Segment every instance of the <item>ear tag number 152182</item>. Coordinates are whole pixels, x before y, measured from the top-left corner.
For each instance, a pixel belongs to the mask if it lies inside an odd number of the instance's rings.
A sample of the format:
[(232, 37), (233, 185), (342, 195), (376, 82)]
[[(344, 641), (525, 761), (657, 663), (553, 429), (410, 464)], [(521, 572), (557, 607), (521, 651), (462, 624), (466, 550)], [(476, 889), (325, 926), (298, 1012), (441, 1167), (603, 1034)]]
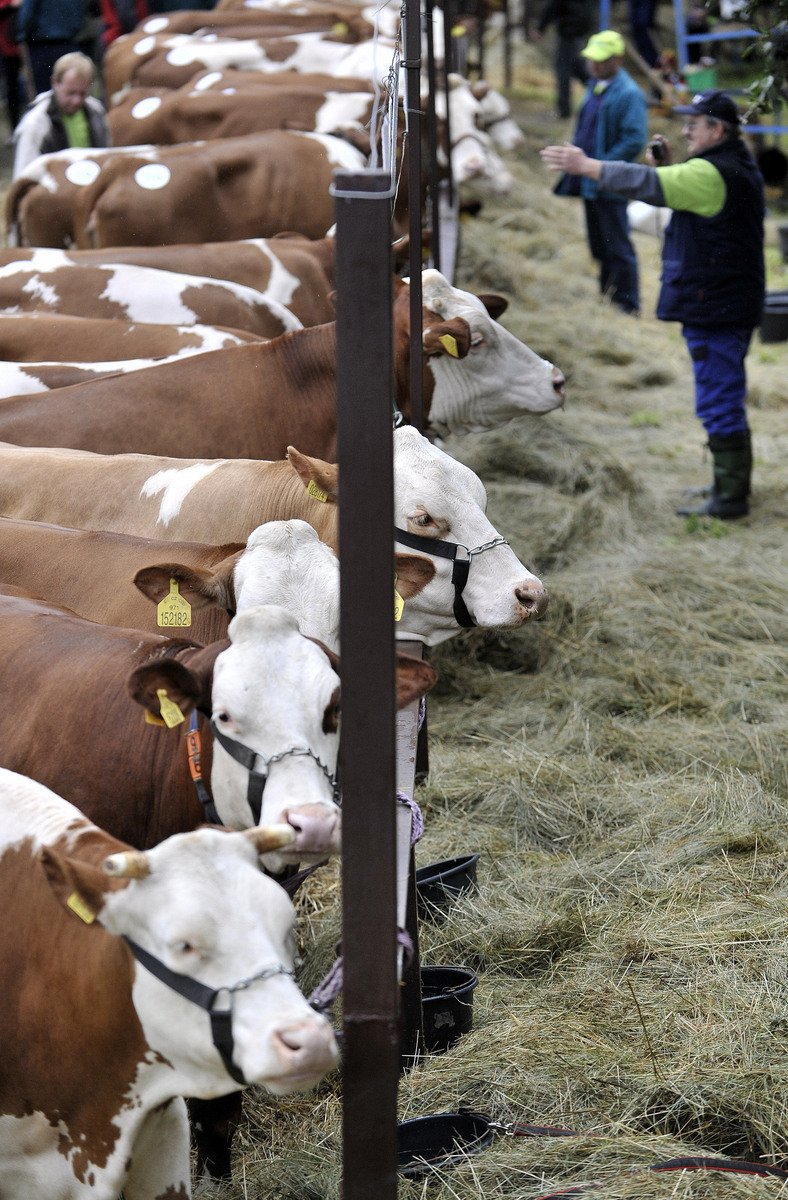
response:
[(179, 584), (175, 578), (170, 578), (170, 589), (168, 593), (157, 606), (157, 626), (168, 628), (179, 628), (188, 627), (192, 625), (191, 612), (191, 605), (179, 592)]

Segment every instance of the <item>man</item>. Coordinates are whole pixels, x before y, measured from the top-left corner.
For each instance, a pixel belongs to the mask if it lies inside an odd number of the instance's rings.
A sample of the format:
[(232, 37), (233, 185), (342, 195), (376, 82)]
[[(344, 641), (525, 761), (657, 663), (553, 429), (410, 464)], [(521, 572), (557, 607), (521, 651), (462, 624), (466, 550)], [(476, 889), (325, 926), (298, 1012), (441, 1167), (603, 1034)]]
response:
[(17, 24), (17, 38), (23, 43), (35, 95), (47, 89), (55, 62), (64, 54), (79, 51), (88, 16), (87, 0), (20, 0)]
[(680, 321), (694, 369), (696, 413), (707, 433), (713, 460), (713, 484), (703, 505), (678, 508), (678, 515), (708, 515), (727, 520), (748, 514), (752, 456), (746, 408), (745, 358), (754, 327), (759, 323), (764, 302), (765, 276), (763, 248), (764, 194), (762, 177), (741, 138), (739, 113), (731, 97), (717, 90), (696, 94), (691, 104), (673, 109), (687, 118), (683, 128), (689, 151), (688, 161), (671, 166), (671, 150), (662, 138), (655, 139), (658, 160), (667, 165), (655, 167), (655, 155), (650, 147), (646, 165), (594, 160), (576, 146), (546, 147), (540, 154), (550, 168), (597, 181), (631, 198), (674, 209), (663, 243), (663, 271), (656, 315), (662, 320)]
[[(606, 30), (592, 35), (582, 52), (588, 63), (590, 79), (585, 100), (578, 116), (573, 142), (582, 152), (599, 160), (634, 160), (645, 146), (647, 133), (647, 104), (645, 95), (623, 67), (624, 40), (616, 31)], [(558, 195), (582, 195), (584, 202), (588, 241), (591, 254), (599, 264), (600, 289), (623, 312), (638, 316), (640, 308), (638, 269), (635, 251), (629, 236), (626, 200), (607, 188), (601, 189), (597, 180), (591, 178), (573, 179), (567, 175), (555, 188)]]
[(571, 117), (571, 83), (573, 78), (585, 85), (589, 76), (582, 56), (582, 48), (595, 24), (596, 6), (591, 0), (546, 0), (536, 28), (528, 33), (531, 41), (540, 41), (551, 24), (556, 24), (556, 41), (554, 65), (557, 91), (557, 114), (562, 120)]
[(61, 56), (54, 65), (51, 91), (41, 93), (28, 108), (18, 125), (14, 135), (16, 146), (13, 173), (14, 179), (39, 155), (74, 147), (103, 147), (109, 144), (109, 134), (104, 109), (100, 102), (88, 94), (94, 78), (94, 64), (83, 53), (75, 52)]

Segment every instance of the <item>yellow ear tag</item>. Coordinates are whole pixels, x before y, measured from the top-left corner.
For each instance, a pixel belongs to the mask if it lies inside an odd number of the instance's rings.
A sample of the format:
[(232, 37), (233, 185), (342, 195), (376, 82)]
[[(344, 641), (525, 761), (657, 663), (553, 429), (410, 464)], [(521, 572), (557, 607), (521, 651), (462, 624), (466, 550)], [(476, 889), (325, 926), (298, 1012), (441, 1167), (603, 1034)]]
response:
[(185, 717), (176, 702), (172, 701), (167, 694), (166, 689), (157, 689), (157, 696), (159, 697), (161, 717), (164, 723), (168, 728), (172, 728), (185, 721)]
[(465, 35), (467, 31), (465, 25), (458, 24), (453, 26), (451, 30), (451, 35), (457, 38), (461, 37)]
[(85, 901), (75, 890), (68, 898), (66, 902), (68, 908), (76, 914), (81, 920), (87, 924), (92, 924), (95, 920), (95, 915)]
[(339, 21), (333, 27), (332, 32), (337, 36), (345, 36), (349, 31), (349, 26), (344, 22)]
[(444, 347), (449, 355), (455, 358), (459, 358), (459, 354), (457, 342), (453, 336), (448, 334), (444, 334), (437, 339)]
[(145, 723), (158, 726), (165, 726), (165, 722), (161, 718), (154, 715), (149, 710), (145, 709), (144, 716)]
[(399, 622), (402, 618), (405, 602), (403, 597), (398, 592), (396, 587), (398, 580), (397, 574), (395, 572), (394, 581), (394, 618), (395, 622)]
[(319, 501), (325, 503), (328, 499), (328, 494), (318, 486), (314, 480), (310, 480), (306, 490), (309, 495)]
[(192, 625), (191, 610), (191, 605), (179, 592), (179, 585), (176, 579), (170, 578), (170, 591), (157, 606), (157, 626), (170, 628), (187, 627)]

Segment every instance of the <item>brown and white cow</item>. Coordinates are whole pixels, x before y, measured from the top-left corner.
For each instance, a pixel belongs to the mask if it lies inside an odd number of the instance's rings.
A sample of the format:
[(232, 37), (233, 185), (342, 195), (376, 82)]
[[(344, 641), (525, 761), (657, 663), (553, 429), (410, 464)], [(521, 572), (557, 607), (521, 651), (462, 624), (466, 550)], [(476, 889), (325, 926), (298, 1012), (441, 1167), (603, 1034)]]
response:
[(76, 263), (62, 250), (39, 248), (27, 260), (12, 262), (0, 268), (0, 314), (39, 311), (83, 317), (179, 325), (202, 324), (246, 330), (266, 339), (302, 328), (302, 321), (272, 294), (229, 281), (122, 263), (97, 265)]
[(168, 358), (185, 353), (201, 353), (262, 340), (254, 334), (201, 325), (174, 326), (105, 319), (92, 319), (35, 312), (15, 315), (0, 314), (0, 359), (20, 363), (60, 360), (83, 363), (90, 362), (127, 360), (131, 358)]
[[(295, 982), (295, 912), (286, 893), (260, 870), (258, 855), (291, 834), (289, 830), (253, 830), (239, 834), (209, 828), (171, 838), (142, 855), (104, 831), (49, 789), (12, 771), (0, 770), (0, 893), (6, 918), (0, 931), (4, 1058), (0, 1094), (0, 1194), (11, 1197), (57, 1197), (61, 1200), (114, 1200), (122, 1190), (129, 1197), (191, 1197), (189, 1133), (183, 1096), (221, 1096), (255, 1083), (280, 1096), (309, 1088), (338, 1063), (337, 1045), (328, 1020), (311, 1009)], [(230, 997), (230, 1047), (219, 1051), (205, 1005), (185, 995), (179, 982), (186, 975), (210, 994), (219, 988)]]
[[(83, 528), (109, 529), (164, 540), (242, 541), (262, 521), (298, 518), (312, 524), (326, 544), (338, 548), (337, 506), (313, 497), (307, 487), (330, 500), (337, 498), (337, 467), (290, 450), (291, 463), (232, 460), (205, 462), (131, 455), (105, 456), (73, 451), (0, 447), (0, 513), (20, 519), (46, 521)], [(548, 595), (540, 580), (526, 568), (485, 515), (486, 492), (475, 473), (434, 446), (411, 427), (404, 426), (394, 432), (395, 524), (410, 539), (397, 546), (436, 559), (434, 578), (406, 604), (399, 632), (434, 645), (459, 632), (452, 561), (430, 549), (438, 542), (467, 547), (472, 562), (462, 596), (472, 622), (482, 627), (517, 628), (544, 613)], [(417, 545), (409, 544), (413, 535), (421, 538)]]
[(239, 91), (183, 88), (167, 94), (142, 96), (136, 90), (109, 112), (108, 121), (114, 145), (131, 145), (149, 142), (161, 145), (244, 135), (275, 129), (307, 130), (329, 134), (349, 128), (359, 129), (369, 123), (375, 101), (369, 90), (349, 92), (297, 84), (285, 88), (277, 83), (266, 86), (264, 75), (259, 85)]
[[(305, 327), (333, 320), (334, 307), (331, 295), (334, 285), (335, 237), (312, 240), (296, 233), (284, 233), (268, 239), (147, 246), (108, 247), (96, 250), (67, 250), (64, 258), (77, 265), (97, 265), (121, 263), (229, 281), (263, 292), (292, 312)], [(32, 260), (37, 252), (32, 248), (0, 249), (0, 267)]]
[[(0, 604), (5, 652), (0, 661), (0, 684), (11, 693), (26, 696), (24, 715), (7, 705), (0, 715), (0, 765), (61, 789), (64, 796), (105, 829), (140, 849), (155, 845), (172, 834), (195, 828), (205, 818), (190, 771), (186, 718), (196, 711), (202, 736), (202, 773), (221, 822), (239, 830), (259, 823), (290, 825), (295, 837), (265, 855), (265, 868), (277, 873), (290, 864), (318, 862), (340, 849), (341, 823), (335, 778), (339, 735), (339, 661), (333, 653), (300, 633), (294, 617), (279, 606), (258, 606), (238, 614), (230, 624), (227, 639), (208, 645), (89, 622), (61, 607), (0, 590)], [(437, 677), (429, 665), (400, 654), (397, 664), (397, 701), (402, 706), (428, 691)], [(256, 812), (248, 772), (233, 756), (234, 741), (254, 749), (261, 775), (272, 756), (284, 755), (259, 793)], [(146, 723), (145, 712), (159, 723)], [(307, 753), (289, 754), (291, 747)]]
[[(334, 325), (325, 325), (289, 334), (265, 344), (238, 347), (180, 361), (129, 376), (104, 379), (59, 390), (56, 398), (44, 395), (0, 400), (0, 438), (22, 445), (37, 445), (45, 428), (48, 444), (111, 453), (137, 452), (202, 457), (282, 458), (289, 444), (331, 462), (336, 458), (336, 358)], [(436, 430), (457, 432), (492, 427), (524, 412), (543, 413), (562, 405), (565, 379), (558, 369), (538, 356), (490, 316), (482, 299), (453, 287), (436, 271), (423, 274), (425, 413)], [(404, 415), (409, 416), (409, 288), (397, 280), (394, 309), (396, 400)], [(506, 302), (495, 296), (482, 298), (498, 312)]]
[[(271, 521), (253, 530), (244, 544), (209, 545), (195, 542), (168, 542), (108, 532), (71, 529), (55, 525), (0, 517), (0, 584), (16, 586), (31, 595), (65, 607), (90, 621), (159, 633), (157, 606), (171, 595), (173, 579), (186, 608), (177, 600), (172, 615), (162, 614), (162, 624), (204, 644), (224, 639), (233, 614), (263, 604), (279, 604), (294, 616), (302, 633), (314, 637), (336, 652), (339, 644), (339, 560), (311, 526), (301, 520)], [(407, 602), (430, 582), (436, 572), (431, 561), (417, 554), (396, 554), (397, 593)]]

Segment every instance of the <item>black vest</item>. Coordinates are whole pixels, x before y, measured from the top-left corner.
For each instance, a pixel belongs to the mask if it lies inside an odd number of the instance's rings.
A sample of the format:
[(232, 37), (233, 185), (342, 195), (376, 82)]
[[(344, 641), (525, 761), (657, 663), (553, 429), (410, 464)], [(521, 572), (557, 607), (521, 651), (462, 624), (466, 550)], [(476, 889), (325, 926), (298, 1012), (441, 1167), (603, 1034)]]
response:
[(742, 142), (737, 139), (721, 143), (699, 156), (708, 159), (721, 172), (726, 188), (726, 198), (722, 210), (714, 217), (704, 217), (684, 211), (674, 211), (666, 231), (663, 248), (662, 284), (657, 309), (658, 318), (701, 327), (737, 326), (751, 329), (760, 322), (764, 302), (765, 282), (763, 247), (763, 226), (765, 209), (763, 180), (753, 159)]

